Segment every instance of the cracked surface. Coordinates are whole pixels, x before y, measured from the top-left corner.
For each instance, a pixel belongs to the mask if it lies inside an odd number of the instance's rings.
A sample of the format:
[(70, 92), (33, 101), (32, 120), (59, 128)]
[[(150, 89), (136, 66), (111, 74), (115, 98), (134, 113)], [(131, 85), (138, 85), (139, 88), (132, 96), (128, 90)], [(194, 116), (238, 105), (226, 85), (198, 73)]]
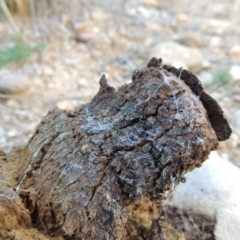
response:
[[(63, 235), (72, 239), (160, 239), (163, 233), (161, 201), (181, 180), (184, 173), (200, 165), (218, 145), (218, 139), (208, 117), (207, 112), (199, 98), (180, 78), (161, 66), (158, 61), (149, 63), (147, 68), (134, 71), (132, 83), (123, 86), (117, 90), (107, 84), (105, 76), (100, 79), (100, 90), (91, 102), (80, 107), (71, 112), (66, 112), (56, 109), (49, 113), (38, 126), (36, 132), (30, 140), (25, 150), (24, 158), (28, 158), (25, 174), (20, 176), (17, 190), (30, 189), (28, 199), (38, 199), (31, 206), (32, 221), (36, 222), (39, 228), (43, 228), (53, 235)], [(151, 216), (144, 220), (142, 215)], [(143, 199), (147, 200), (147, 204), (142, 204)]]

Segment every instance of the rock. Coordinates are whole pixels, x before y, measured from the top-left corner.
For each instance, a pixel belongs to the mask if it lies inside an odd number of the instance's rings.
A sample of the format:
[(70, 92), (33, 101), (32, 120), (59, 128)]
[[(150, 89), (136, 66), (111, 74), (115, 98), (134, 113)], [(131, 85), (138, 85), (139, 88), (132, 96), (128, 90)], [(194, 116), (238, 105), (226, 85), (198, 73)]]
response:
[(222, 45), (223, 39), (221, 37), (217, 36), (213, 36), (210, 40), (210, 46), (213, 47), (221, 47)]
[(45, 67), (43, 71), (44, 75), (49, 76), (53, 76), (54, 72), (52, 68), (48, 66), (46, 67)]
[(19, 73), (13, 73), (7, 70), (3, 69), (4, 70), (0, 70), (0, 92), (8, 94), (13, 94), (21, 92), (28, 90), (30, 83), (29, 78)]
[(16, 137), (18, 133), (16, 129), (11, 129), (11, 130), (7, 132), (7, 136), (11, 138), (12, 137)]
[(73, 104), (69, 101), (65, 100), (61, 101), (60, 100), (57, 104), (57, 106), (58, 108), (63, 110), (70, 111), (74, 109), (74, 108)]
[(90, 83), (86, 78), (78, 77), (76, 80), (77, 87), (89, 87), (90, 85)]
[(239, 240), (240, 234), (240, 212), (236, 213), (235, 210), (236, 209), (219, 209), (216, 215), (216, 223), (214, 232), (216, 239), (217, 240)]
[(190, 19), (189, 16), (183, 13), (179, 13), (181, 14), (177, 15), (177, 21), (181, 23), (189, 25), (188, 24), (190, 23)]
[(75, 37), (77, 41), (84, 42), (88, 42), (88, 41), (93, 39), (96, 31), (97, 33), (99, 30), (96, 26), (95, 28), (93, 22), (89, 21), (85, 21), (87, 22), (79, 22), (75, 23), (73, 27), (74, 27)]
[(183, 34), (185, 35), (175, 36), (174, 36), (173, 40), (183, 45), (190, 47), (201, 47), (203, 43), (202, 42), (198, 37), (192, 34), (186, 35), (188, 34)]
[(167, 205), (168, 204), (175, 206), (179, 209), (185, 210), (187, 211), (192, 210), (192, 213), (207, 216), (211, 219), (215, 219), (215, 215), (221, 208), (230, 209), (235, 209), (236, 212), (240, 212), (240, 191), (239, 187), (240, 179), (240, 169), (231, 163), (227, 161), (222, 159), (216, 152), (212, 152), (208, 160), (202, 164), (202, 168), (196, 169), (192, 172), (186, 174), (186, 183), (182, 183), (177, 186), (174, 192), (168, 201)]
[(210, 62), (206, 60), (204, 60), (202, 66), (204, 69), (209, 69), (211, 66), (211, 62)]
[(209, 12), (213, 15), (211, 16), (219, 17), (223, 17), (226, 13), (226, 7), (224, 3), (218, 3), (214, 4), (208, 5), (207, 10)]
[(240, 57), (240, 45), (234, 45), (229, 51), (229, 55), (233, 57)]
[(137, 9), (138, 13), (145, 19), (153, 19), (158, 16), (159, 16), (159, 11), (157, 11), (157, 10), (153, 8), (149, 8), (142, 6), (138, 6)]
[(165, 42), (167, 43), (158, 44), (154, 46), (150, 52), (150, 58), (155, 56), (156, 57), (160, 57), (164, 60), (163, 64), (170, 64), (175, 66), (176, 67), (181, 67), (186, 68), (190, 70), (198, 69), (202, 68), (203, 61), (203, 57), (201, 53), (197, 48), (193, 48), (187, 47), (177, 43), (171, 42)]
[(79, 59), (77, 58), (65, 58), (63, 62), (67, 65), (75, 65), (79, 63)]
[(234, 95), (232, 98), (234, 101), (240, 103), (240, 94), (236, 94), (238, 95)]
[(230, 72), (232, 76), (232, 78), (235, 82), (236, 81), (240, 80), (240, 66), (234, 65), (236, 66), (231, 67)]
[(159, 6), (159, 1), (157, 0), (144, 0), (143, 3), (144, 6), (148, 8), (155, 8)]
[(228, 140), (226, 140), (225, 144), (227, 145), (228, 149), (233, 149), (237, 147), (239, 143), (239, 136), (235, 133), (233, 132)]

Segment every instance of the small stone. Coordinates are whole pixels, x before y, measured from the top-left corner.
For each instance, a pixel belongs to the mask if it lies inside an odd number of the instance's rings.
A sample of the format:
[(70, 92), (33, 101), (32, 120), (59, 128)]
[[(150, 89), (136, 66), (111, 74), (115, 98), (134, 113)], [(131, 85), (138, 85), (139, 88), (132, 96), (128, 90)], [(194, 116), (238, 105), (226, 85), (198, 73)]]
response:
[(44, 71), (43, 71), (46, 76), (53, 76), (54, 72), (52, 68), (47, 66), (47, 67), (44, 68)]
[(190, 47), (200, 47), (202, 46), (202, 42), (200, 42), (198, 37), (194, 35), (187, 35), (185, 34), (181, 36), (176, 36), (172, 39), (175, 41), (183, 45)]
[(171, 42), (168, 42), (156, 45), (151, 49), (149, 58), (155, 57), (159, 58), (159, 57), (163, 59), (163, 64), (168, 64), (172, 65), (176, 67), (181, 67), (186, 68), (190, 70), (198, 69), (202, 68), (203, 61), (203, 57), (201, 53), (197, 48), (193, 48), (187, 47), (177, 43)]
[(80, 41), (81, 42), (86, 42), (94, 38), (95, 34), (96, 31), (97, 33), (97, 28), (95, 29), (94, 25), (91, 21), (88, 21), (84, 22), (79, 22), (74, 24), (75, 36), (76, 40)]
[(73, 104), (69, 101), (60, 101), (57, 103), (57, 107), (62, 110), (70, 111), (74, 109), (74, 108)]
[(234, 101), (240, 103), (240, 94), (236, 94), (238, 95), (234, 95), (233, 98)]
[(225, 142), (228, 148), (229, 149), (233, 149), (237, 147), (239, 143), (239, 137), (236, 133), (232, 133), (229, 139)]
[(234, 45), (229, 51), (229, 55), (233, 57), (240, 57), (240, 45)]
[(76, 83), (78, 87), (89, 87), (90, 85), (90, 83), (87, 79), (80, 77), (76, 79)]
[(13, 94), (25, 91), (30, 87), (30, 83), (29, 78), (26, 77), (26, 76), (19, 73), (13, 73), (7, 70), (3, 69), (4, 70), (0, 70), (0, 92), (8, 94)]
[(79, 63), (79, 59), (75, 58), (65, 58), (64, 61), (65, 64), (68, 65), (75, 65)]
[(220, 47), (222, 45), (222, 41), (223, 41), (221, 37), (217, 36), (215, 36), (211, 38), (210, 42), (210, 46), (213, 47)]
[(144, 6), (148, 8), (155, 8), (159, 6), (159, 1), (157, 0), (145, 0), (143, 3)]
[(235, 81), (240, 80), (240, 66), (234, 65), (236, 66), (231, 67), (230, 72), (232, 76), (232, 79)]
[(190, 19), (189, 19), (188, 15), (182, 13), (177, 16), (177, 21), (181, 22), (182, 23), (189, 24), (190, 23)]
[(13, 137), (17, 136), (18, 132), (14, 129), (10, 130), (8, 133), (7, 131), (7, 136), (9, 137)]
[(8, 99), (6, 102), (6, 106), (9, 108), (15, 109), (14, 108), (16, 109), (19, 108), (19, 101), (15, 99)]
[(217, 16), (215, 17), (219, 16), (217, 17), (224, 16), (226, 13), (226, 7), (224, 3), (215, 3), (217, 4), (212, 5), (214, 4), (210, 4), (207, 8), (207, 12), (210, 12), (212, 16)]
[(205, 60), (204, 59), (202, 66), (204, 69), (207, 69), (211, 67), (211, 63), (209, 61)]

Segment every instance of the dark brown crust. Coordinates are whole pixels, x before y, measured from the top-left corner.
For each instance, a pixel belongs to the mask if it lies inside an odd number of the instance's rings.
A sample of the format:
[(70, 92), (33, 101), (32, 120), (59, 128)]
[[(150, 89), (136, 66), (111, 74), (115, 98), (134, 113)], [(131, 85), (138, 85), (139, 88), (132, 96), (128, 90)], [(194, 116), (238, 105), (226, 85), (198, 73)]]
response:
[(204, 92), (202, 92), (201, 95), (200, 99), (208, 113), (208, 116), (211, 122), (212, 126), (215, 131), (219, 141), (224, 141), (229, 138), (232, 132), (232, 131), (226, 119), (224, 118), (222, 109), (220, 107), (216, 101), (214, 99)]
[[(209, 119), (214, 130), (217, 136), (219, 141), (224, 141), (229, 138), (232, 132), (232, 131), (227, 121), (224, 117), (223, 112), (221, 108), (215, 100), (207, 94), (205, 93), (202, 85), (199, 79), (189, 71), (182, 69), (178, 69), (172, 66), (167, 65), (163, 65), (163, 68), (172, 73), (187, 84), (194, 93), (198, 96), (199, 96), (204, 106), (207, 111)], [(161, 65), (162, 59), (152, 58), (148, 64), (147, 66), (150, 67), (160, 67)]]

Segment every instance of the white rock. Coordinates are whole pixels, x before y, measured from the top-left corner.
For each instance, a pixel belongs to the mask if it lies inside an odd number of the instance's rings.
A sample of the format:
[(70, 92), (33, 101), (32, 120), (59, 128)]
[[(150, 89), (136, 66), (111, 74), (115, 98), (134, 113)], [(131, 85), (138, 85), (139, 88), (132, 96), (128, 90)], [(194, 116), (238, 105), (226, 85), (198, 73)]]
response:
[(193, 214), (199, 214), (207, 216), (214, 219), (216, 213), (221, 209), (234, 209), (238, 212), (240, 212), (240, 169), (235, 166), (231, 163), (227, 161), (222, 159), (216, 152), (212, 152), (208, 160), (203, 163), (202, 167), (198, 168), (191, 172), (186, 174), (187, 183), (182, 183), (177, 186), (171, 200), (168, 200), (168, 203), (173, 205), (180, 209), (185, 210), (192, 210)]
[(240, 80), (240, 66), (234, 65), (236, 66), (233, 66), (230, 70), (231, 76), (232, 74), (232, 79), (235, 80)]
[(239, 240), (240, 238), (240, 212), (236, 213), (235, 209), (221, 209), (217, 212), (216, 217), (216, 221), (214, 233), (216, 240)]
[(239, 139), (240, 137), (234, 132), (233, 132), (230, 137), (230, 138), (225, 141), (226, 145), (230, 151), (230, 149), (233, 149), (237, 148), (237, 147), (240, 142)]
[(77, 58), (65, 58), (63, 62), (67, 65), (75, 65), (79, 63), (79, 59)]
[(47, 67), (44, 68), (44, 71), (43, 71), (46, 76), (53, 76), (54, 72), (52, 68), (47, 66)]
[(7, 136), (10, 137), (16, 137), (18, 135), (18, 131), (15, 129), (11, 129), (11, 130), (7, 132)]
[(89, 87), (90, 86), (90, 82), (85, 78), (79, 77), (76, 79), (76, 83), (78, 87)]
[(203, 57), (200, 51), (196, 48), (187, 47), (177, 43), (171, 42), (165, 42), (167, 43), (158, 44), (154, 46), (150, 52), (150, 59), (153, 57), (162, 58), (164, 64), (168, 64), (172, 65), (176, 67), (182, 67), (186, 68), (190, 70), (202, 68), (203, 62)]
[(0, 92), (8, 94), (11, 94), (25, 91), (29, 88), (30, 84), (29, 78), (19, 73), (13, 73), (7, 70), (4, 69), (0, 71)]

